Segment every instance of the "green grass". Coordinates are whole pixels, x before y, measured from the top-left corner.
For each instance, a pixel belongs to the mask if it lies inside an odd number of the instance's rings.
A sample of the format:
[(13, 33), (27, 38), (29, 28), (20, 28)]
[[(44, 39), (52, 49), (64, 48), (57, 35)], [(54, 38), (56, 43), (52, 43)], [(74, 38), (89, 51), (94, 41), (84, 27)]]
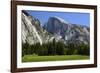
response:
[(75, 55), (62, 55), (58, 56), (60, 55), (54, 56), (40, 56), (28, 55), (24, 55), (26, 56), (22, 57), (22, 62), (35, 62), (48, 61), (56, 61), (69, 60), (84, 60), (89, 59), (89, 56)]

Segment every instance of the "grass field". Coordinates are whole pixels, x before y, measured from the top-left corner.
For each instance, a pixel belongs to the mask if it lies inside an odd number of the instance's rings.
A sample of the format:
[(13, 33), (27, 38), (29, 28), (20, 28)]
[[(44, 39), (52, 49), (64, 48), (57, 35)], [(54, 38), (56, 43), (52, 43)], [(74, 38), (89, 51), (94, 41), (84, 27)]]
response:
[(89, 56), (75, 55), (63, 55), (57, 56), (59, 55), (55, 56), (38, 56), (30, 55), (26, 55), (22, 58), (22, 62), (34, 62), (47, 61), (56, 61), (69, 60), (84, 60), (89, 59)]

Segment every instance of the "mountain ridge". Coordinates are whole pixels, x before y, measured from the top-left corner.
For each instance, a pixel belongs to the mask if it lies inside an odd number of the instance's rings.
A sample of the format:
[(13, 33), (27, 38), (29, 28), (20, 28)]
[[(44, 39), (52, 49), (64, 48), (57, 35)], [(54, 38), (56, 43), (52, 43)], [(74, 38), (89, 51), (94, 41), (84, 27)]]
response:
[(30, 44), (34, 44), (39, 42), (40, 44), (49, 42), (53, 41), (54, 38), (56, 41), (56, 42), (61, 41), (63, 41), (65, 44), (69, 42), (77, 43), (75, 42), (80, 43), (82, 43), (89, 44), (90, 34), (89, 36), (90, 30), (89, 32), (90, 28), (89, 27), (75, 24), (72, 24), (59, 17), (55, 16), (54, 17), (50, 17), (47, 22), (44, 26), (41, 26), (41, 24), (38, 18), (37, 20), (34, 16), (33, 18), (30, 14), (29, 15), (27, 11), (22, 11), (22, 27), (23, 25), (22, 30), (22, 42), (25, 43), (26, 43), (26, 42)]

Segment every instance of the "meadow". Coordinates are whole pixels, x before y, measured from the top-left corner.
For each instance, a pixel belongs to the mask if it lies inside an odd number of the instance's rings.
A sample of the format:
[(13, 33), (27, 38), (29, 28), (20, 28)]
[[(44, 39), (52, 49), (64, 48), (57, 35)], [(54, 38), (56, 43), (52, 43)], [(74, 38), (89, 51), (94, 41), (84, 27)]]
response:
[(30, 55), (26, 55), (22, 57), (22, 62), (35, 62), (48, 61), (60, 61), (64, 60), (62, 61), (67, 60), (85, 60), (89, 59), (89, 56), (81, 55), (62, 55), (58, 56), (60, 55), (50, 56), (40, 56)]

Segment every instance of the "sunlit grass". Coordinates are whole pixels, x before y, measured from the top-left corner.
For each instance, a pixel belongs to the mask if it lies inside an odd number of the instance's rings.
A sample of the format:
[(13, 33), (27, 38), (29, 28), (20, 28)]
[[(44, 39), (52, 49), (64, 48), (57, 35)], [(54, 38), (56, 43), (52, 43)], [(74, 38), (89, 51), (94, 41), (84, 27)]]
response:
[(22, 57), (22, 62), (34, 62), (47, 61), (57, 61), (70, 60), (84, 60), (89, 59), (89, 56), (77, 55), (62, 55), (58, 56), (60, 55), (52, 56), (40, 56), (28, 55), (24, 55), (26, 56)]

